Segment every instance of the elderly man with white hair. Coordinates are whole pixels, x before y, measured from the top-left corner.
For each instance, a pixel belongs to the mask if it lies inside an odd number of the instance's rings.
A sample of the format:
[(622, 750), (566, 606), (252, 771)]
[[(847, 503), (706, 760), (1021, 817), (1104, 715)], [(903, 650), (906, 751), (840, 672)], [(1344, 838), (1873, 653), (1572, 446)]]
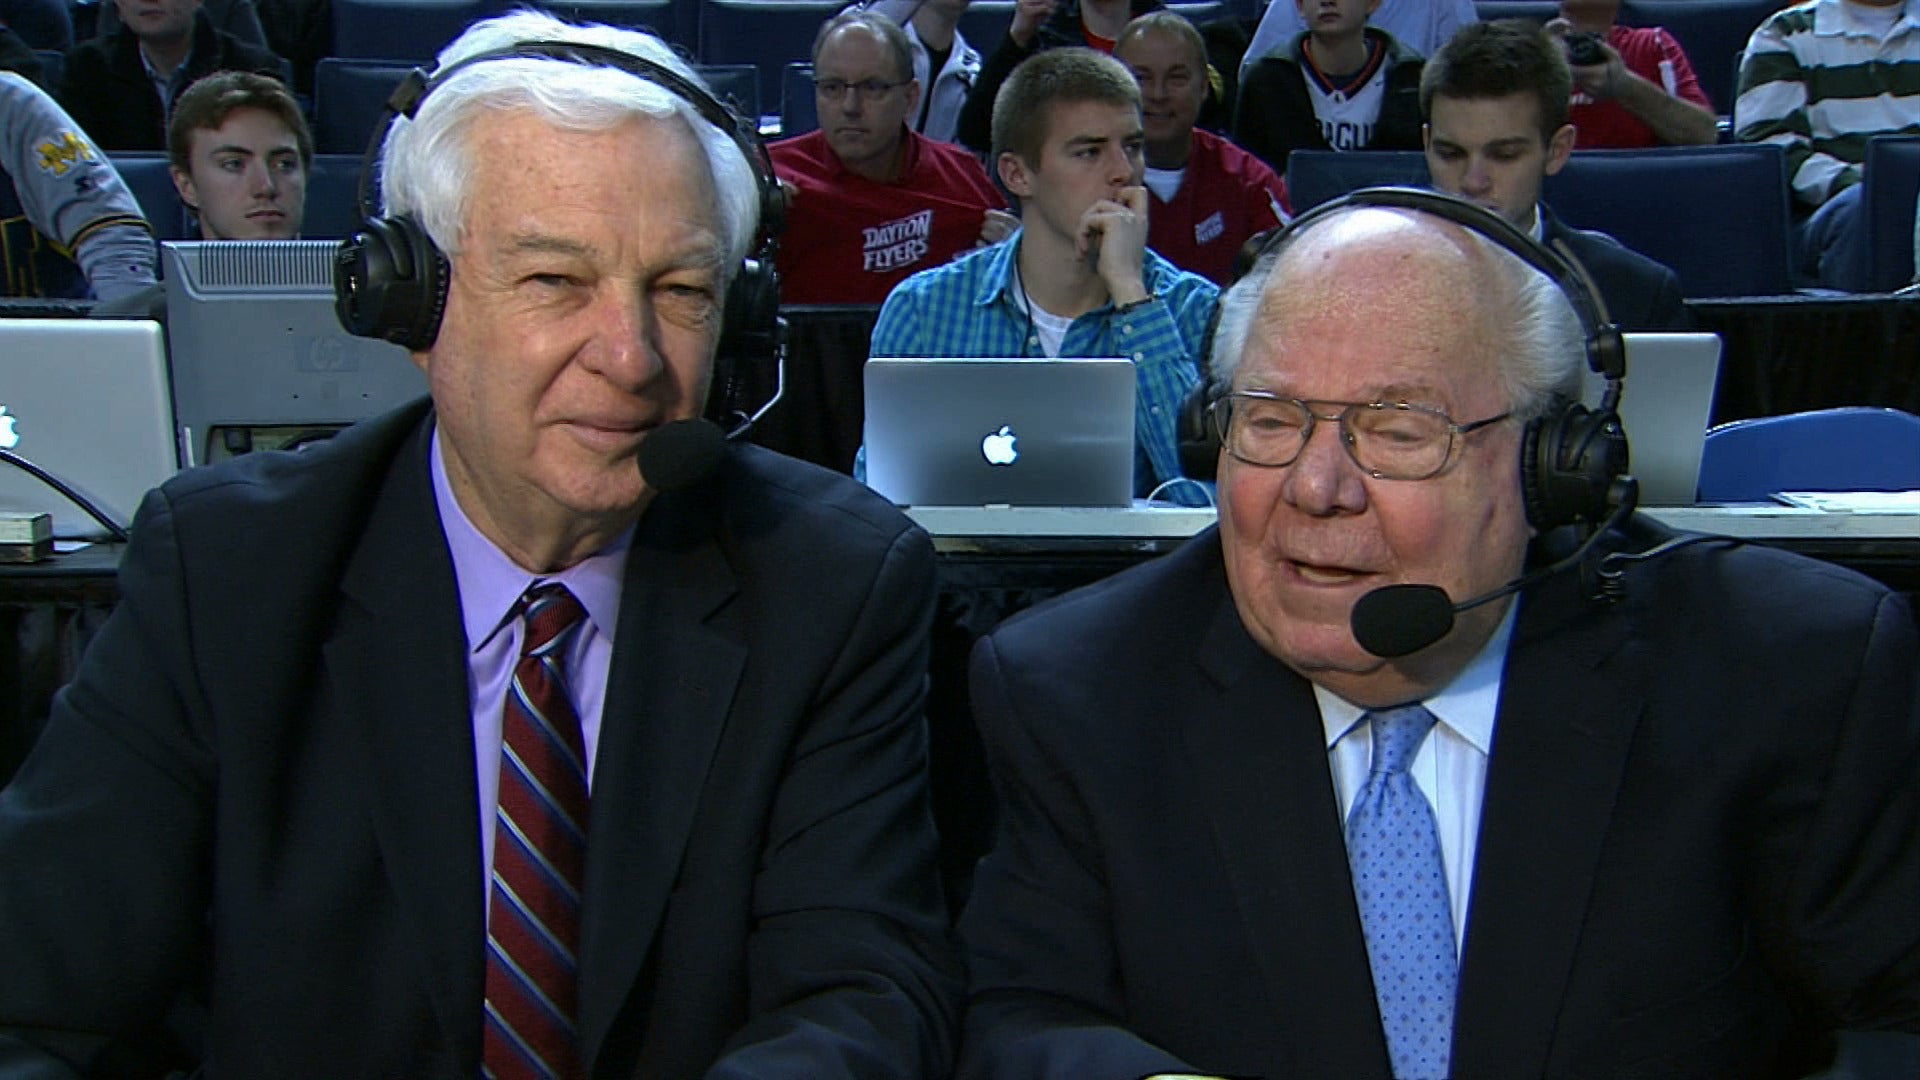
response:
[[(1909, 604), (1868, 578), (1783, 552), (1711, 538), (1650, 554), (1673, 536), (1587, 497), (1628, 492), (1611, 468), (1568, 468), (1608, 435), (1567, 400), (1587, 355), (1570, 298), (1516, 252), (1537, 256), (1524, 234), (1476, 207), (1436, 193), (1375, 192), (1301, 219), (1224, 298), (1212, 358), (1220, 522), (1173, 553), (1010, 620), (976, 646), (971, 694), (1003, 814), (962, 921), (972, 985), (959, 1075), (967, 1080), (1137, 1080), (1144, 1076), (1399, 1078), (1802, 1077), (1847, 1048), (1846, 1076), (1913, 1077), (1920, 1047), (1920, 647)], [(1599, 527), (1585, 574), (1557, 556), (1560, 532)]]
[(923, 705), (934, 568), (926, 534), (852, 480), (732, 442), (648, 478), (636, 461), (702, 412), (728, 295), (769, 201), (752, 134), (697, 110), (691, 70), (653, 36), (520, 14), (476, 25), (445, 51), (423, 100), (387, 134), (381, 173), (387, 213), (342, 251), (343, 312), (355, 329), (407, 342), (431, 396), (298, 454), (258, 454), (182, 475), (147, 498), (120, 569), (121, 598), (0, 805), (0, 1069), (35, 1076), (158, 1074), (265, 1077), (943, 1077), (950, 1064), (956, 982), (927, 797)]

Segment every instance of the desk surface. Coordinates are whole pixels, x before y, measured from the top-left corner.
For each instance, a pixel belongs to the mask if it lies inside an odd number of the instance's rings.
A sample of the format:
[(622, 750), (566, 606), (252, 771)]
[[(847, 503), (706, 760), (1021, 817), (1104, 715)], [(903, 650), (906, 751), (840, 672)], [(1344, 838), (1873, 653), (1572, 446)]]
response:
[[(1216, 515), (1212, 508), (912, 507), (906, 512), (945, 546), (994, 538), (1078, 538), (1129, 541), (1176, 541), (1192, 535), (1214, 522)], [(1840, 513), (1780, 505), (1759, 504), (1644, 509), (1642, 513), (1676, 529), (1718, 533), (1753, 540), (1883, 540), (1920, 542), (1920, 513)]]

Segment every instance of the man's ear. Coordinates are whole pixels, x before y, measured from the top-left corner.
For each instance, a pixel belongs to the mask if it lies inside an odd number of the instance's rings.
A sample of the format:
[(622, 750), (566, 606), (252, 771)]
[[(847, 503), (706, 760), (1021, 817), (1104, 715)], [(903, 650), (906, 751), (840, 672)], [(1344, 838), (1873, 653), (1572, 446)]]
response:
[[(907, 97), (908, 108), (907, 113), (910, 117), (918, 114), (922, 92), (922, 87), (918, 79), (910, 79), (905, 89)], [(912, 127), (911, 122), (907, 126)]]
[(1002, 151), (996, 162), (999, 178), (1008, 191), (1017, 196), (1024, 198), (1031, 197), (1033, 193), (1032, 172), (1020, 155), (1013, 151)]
[(1559, 173), (1568, 161), (1576, 140), (1576, 128), (1570, 123), (1561, 126), (1548, 142), (1543, 175), (1551, 176)]
[(169, 173), (181, 202), (189, 209), (197, 214), (199, 209), (196, 189), (189, 173), (175, 166), (169, 166)]

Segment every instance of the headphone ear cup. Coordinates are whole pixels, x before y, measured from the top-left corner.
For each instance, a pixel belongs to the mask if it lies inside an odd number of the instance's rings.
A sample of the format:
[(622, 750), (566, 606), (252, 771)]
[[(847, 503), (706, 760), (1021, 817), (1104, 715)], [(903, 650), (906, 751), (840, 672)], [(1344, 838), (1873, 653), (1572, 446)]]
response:
[(1520, 461), (1525, 512), (1530, 525), (1542, 532), (1578, 522), (1596, 526), (1610, 514), (1612, 482), (1628, 471), (1628, 445), (1618, 417), (1609, 410), (1591, 410), (1579, 403), (1568, 403), (1559, 410), (1529, 423), (1523, 434)]
[(730, 283), (724, 300), (722, 329), (717, 351), (706, 416), (730, 429), (749, 413), (745, 403), (769, 400), (778, 389), (780, 355), (784, 342), (784, 326), (779, 314), (780, 294), (777, 270), (771, 258), (746, 258)]
[(1220, 435), (1211, 421), (1210, 406), (1216, 397), (1215, 388), (1210, 381), (1203, 380), (1192, 389), (1183, 401), (1176, 419), (1177, 443), (1182, 472), (1188, 479), (1209, 480), (1216, 478), (1221, 444)]
[(363, 221), (360, 231), (342, 243), (336, 254), (335, 283), (337, 315), (343, 327), (355, 335), (390, 341), (413, 351), (423, 351), (433, 345), (446, 306), (450, 273), (449, 263), (424, 230), (408, 216), (390, 218), (372, 217)]

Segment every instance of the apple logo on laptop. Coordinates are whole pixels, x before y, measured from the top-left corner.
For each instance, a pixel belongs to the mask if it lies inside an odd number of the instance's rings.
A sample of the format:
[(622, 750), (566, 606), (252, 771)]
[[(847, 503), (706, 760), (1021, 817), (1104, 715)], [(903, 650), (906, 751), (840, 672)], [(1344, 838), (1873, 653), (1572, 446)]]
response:
[(981, 449), (985, 460), (992, 466), (1010, 466), (1018, 459), (1017, 438), (1008, 425), (1004, 425), (996, 432), (991, 433), (982, 438)]
[(10, 450), (17, 446), (20, 440), (15, 426), (16, 422), (16, 417), (7, 413), (6, 405), (0, 405), (0, 449)]

